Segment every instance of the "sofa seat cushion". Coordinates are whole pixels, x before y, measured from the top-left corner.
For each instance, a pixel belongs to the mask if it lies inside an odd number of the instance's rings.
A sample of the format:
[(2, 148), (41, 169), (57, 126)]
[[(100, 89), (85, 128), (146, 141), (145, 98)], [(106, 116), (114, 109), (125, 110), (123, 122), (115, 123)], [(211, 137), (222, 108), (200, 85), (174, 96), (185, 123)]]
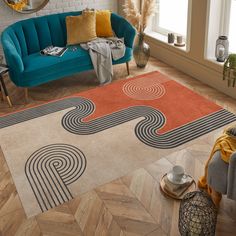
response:
[(25, 73), (31, 72), (35, 72), (36, 73), (42, 70), (48, 70), (61, 69), (65, 68), (69, 66), (80, 66), (87, 65), (91, 64), (91, 60), (87, 50), (85, 50), (80, 47), (77, 47), (77, 50), (73, 50), (69, 49), (66, 51), (62, 57), (46, 56), (42, 55), (38, 52), (30, 55), (23, 58), (23, 61), (25, 69)]
[(74, 74), (80, 72), (84, 70), (89, 70), (93, 68), (91, 60), (88, 52), (80, 47), (77, 47), (77, 50), (72, 51), (74, 50), (68, 49), (62, 57), (46, 56), (41, 55), (39, 52), (30, 55), (23, 58), (24, 67), (24, 71), (21, 75), (21, 86), (25, 87), (29, 87), (36, 86), (45, 82), (53, 80)]
[[(89, 70), (93, 69), (92, 62), (88, 52), (80, 47), (77, 47), (77, 50), (72, 51), (74, 50), (68, 49), (62, 57), (44, 56), (39, 53), (35, 53), (30, 55), (23, 58), (24, 67), (24, 71), (21, 75), (21, 86), (26, 87), (30, 87), (39, 85), (47, 81), (55, 80), (56, 79), (61, 78), (75, 74), (85, 70)], [(125, 62), (132, 58), (132, 49), (127, 47), (126, 48), (125, 56), (118, 60), (113, 62), (113, 64), (117, 64)]]

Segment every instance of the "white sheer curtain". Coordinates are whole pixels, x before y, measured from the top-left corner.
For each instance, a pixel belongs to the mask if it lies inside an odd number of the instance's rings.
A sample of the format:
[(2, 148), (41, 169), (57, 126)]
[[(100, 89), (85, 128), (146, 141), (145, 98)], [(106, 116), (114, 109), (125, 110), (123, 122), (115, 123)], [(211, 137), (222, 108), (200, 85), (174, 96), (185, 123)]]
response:
[(231, 5), (230, 17), (229, 32), (229, 51), (233, 53), (236, 53), (236, 0), (232, 0)]

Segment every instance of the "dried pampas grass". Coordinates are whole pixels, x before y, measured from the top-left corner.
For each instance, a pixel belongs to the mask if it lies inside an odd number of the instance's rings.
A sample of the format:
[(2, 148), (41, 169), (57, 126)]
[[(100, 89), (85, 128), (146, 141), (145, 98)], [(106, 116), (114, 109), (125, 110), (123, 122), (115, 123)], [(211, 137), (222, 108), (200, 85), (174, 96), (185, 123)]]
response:
[(156, 11), (156, 0), (143, 0), (142, 11), (142, 22), (141, 27), (142, 27), (141, 31), (144, 31), (146, 29), (148, 22), (149, 18), (154, 15)]
[(132, 25), (136, 28), (138, 32), (143, 33), (147, 26), (148, 22), (148, 21), (152, 15), (156, 12), (156, 0), (140, 0), (141, 2), (141, 10), (139, 11), (136, 6), (134, 2), (134, 0), (125, 0), (125, 3), (123, 7), (126, 17)]
[(132, 1), (134, 0), (125, 0), (125, 4), (123, 6), (124, 8), (123, 9), (126, 16), (126, 17), (131, 24), (139, 31), (140, 27), (141, 17), (141, 15), (139, 11), (135, 5), (136, 4)]

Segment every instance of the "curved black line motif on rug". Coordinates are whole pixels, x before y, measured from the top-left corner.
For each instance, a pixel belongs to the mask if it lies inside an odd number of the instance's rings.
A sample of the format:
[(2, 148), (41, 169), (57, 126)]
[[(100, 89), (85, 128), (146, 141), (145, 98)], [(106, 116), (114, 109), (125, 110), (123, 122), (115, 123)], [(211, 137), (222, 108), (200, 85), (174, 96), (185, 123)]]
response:
[(68, 188), (68, 184), (69, 185), (77, 180), (84, 172), (86, 168), (86, 159), (82, 151), (74, 146), (66, 144), (52, 144), (43, 147), (33, 153), (28, 159), (25, 165), (25, 173), (28, 180), (42, 212), (59, 205), (73, 198), (73, 197)]
[(236, 116), (232, 113), (224, 109), (222, 109), (216, 112), (192, 122), (172, 130), (163, 134), (158, 134), (158, 130), (164, 126), (166, 120), (164, 114), (158, 110), (154, 108), (146, 106), (136, 106), (127, 108), (88, 122), (84, 122), (83, 119), (87, 117), (94, 112), (95, 108), (94, 104), (90, 100), (82, 98), (76, 108), (66, 113), (62, 119), (62, 126), (71, 133), (79, 135), (91, 135), (135, 119), (143, 117), (145, 118), (137, 124), (135, 128), (135, 134), (139, 140), (147, 145), (155, 148), (164, 149), (172, 148), (176, 147), (201, 136), (236, 120)]
[(145, 106), (138, 106), (130, 107), (125, 109), (105, 116), (89, 122), (83, 122), (82, 119), (88, 116), (95, 110), (95, 106), (90, 100), (80, 97), (72, 97), (50, 103), (16, 113), (5, 116), (0, 118), (0, 129), (23, 122), (50, 114), (55, 112), (74, 107), (76, 108), (69, 112), (62, 118), (62, 124), (65, 129), (74, 134), (83, 135), (93, 134), (132, 120), (138, 118), (144, 117), (144, 119), (137, 124), (135, 130), (136, 135), (140, 141), (152, 147), (162, 149), (173, 148), (192, 140), (232, 122), (236, 121), (236, 116), (232, 113), (224, 109), (218, 111), (209, 115), (170, 131), (163, 134), (158, 134), (158, 130), (164, 125), (165, 121), (164, 115), (161, 112), (154, 108)]

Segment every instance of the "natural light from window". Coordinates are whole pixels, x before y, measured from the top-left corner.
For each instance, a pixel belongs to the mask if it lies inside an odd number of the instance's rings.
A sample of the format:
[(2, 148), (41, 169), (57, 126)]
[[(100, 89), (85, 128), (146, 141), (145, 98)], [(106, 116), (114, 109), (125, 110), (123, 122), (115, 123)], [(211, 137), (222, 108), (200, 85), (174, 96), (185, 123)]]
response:
[(232, 0), (231, 5), (230, 21), (229, 28), (229, 51), (235, 53), (236, 53), (236, 24), (235, 26), (236, 22), (236, 0)]
[(159, 0), (159, 23), (158, 28), (161, 28), (169, 32), (171, 32), (186, 36), (187, 30), (188, 10), (188, 0)]

